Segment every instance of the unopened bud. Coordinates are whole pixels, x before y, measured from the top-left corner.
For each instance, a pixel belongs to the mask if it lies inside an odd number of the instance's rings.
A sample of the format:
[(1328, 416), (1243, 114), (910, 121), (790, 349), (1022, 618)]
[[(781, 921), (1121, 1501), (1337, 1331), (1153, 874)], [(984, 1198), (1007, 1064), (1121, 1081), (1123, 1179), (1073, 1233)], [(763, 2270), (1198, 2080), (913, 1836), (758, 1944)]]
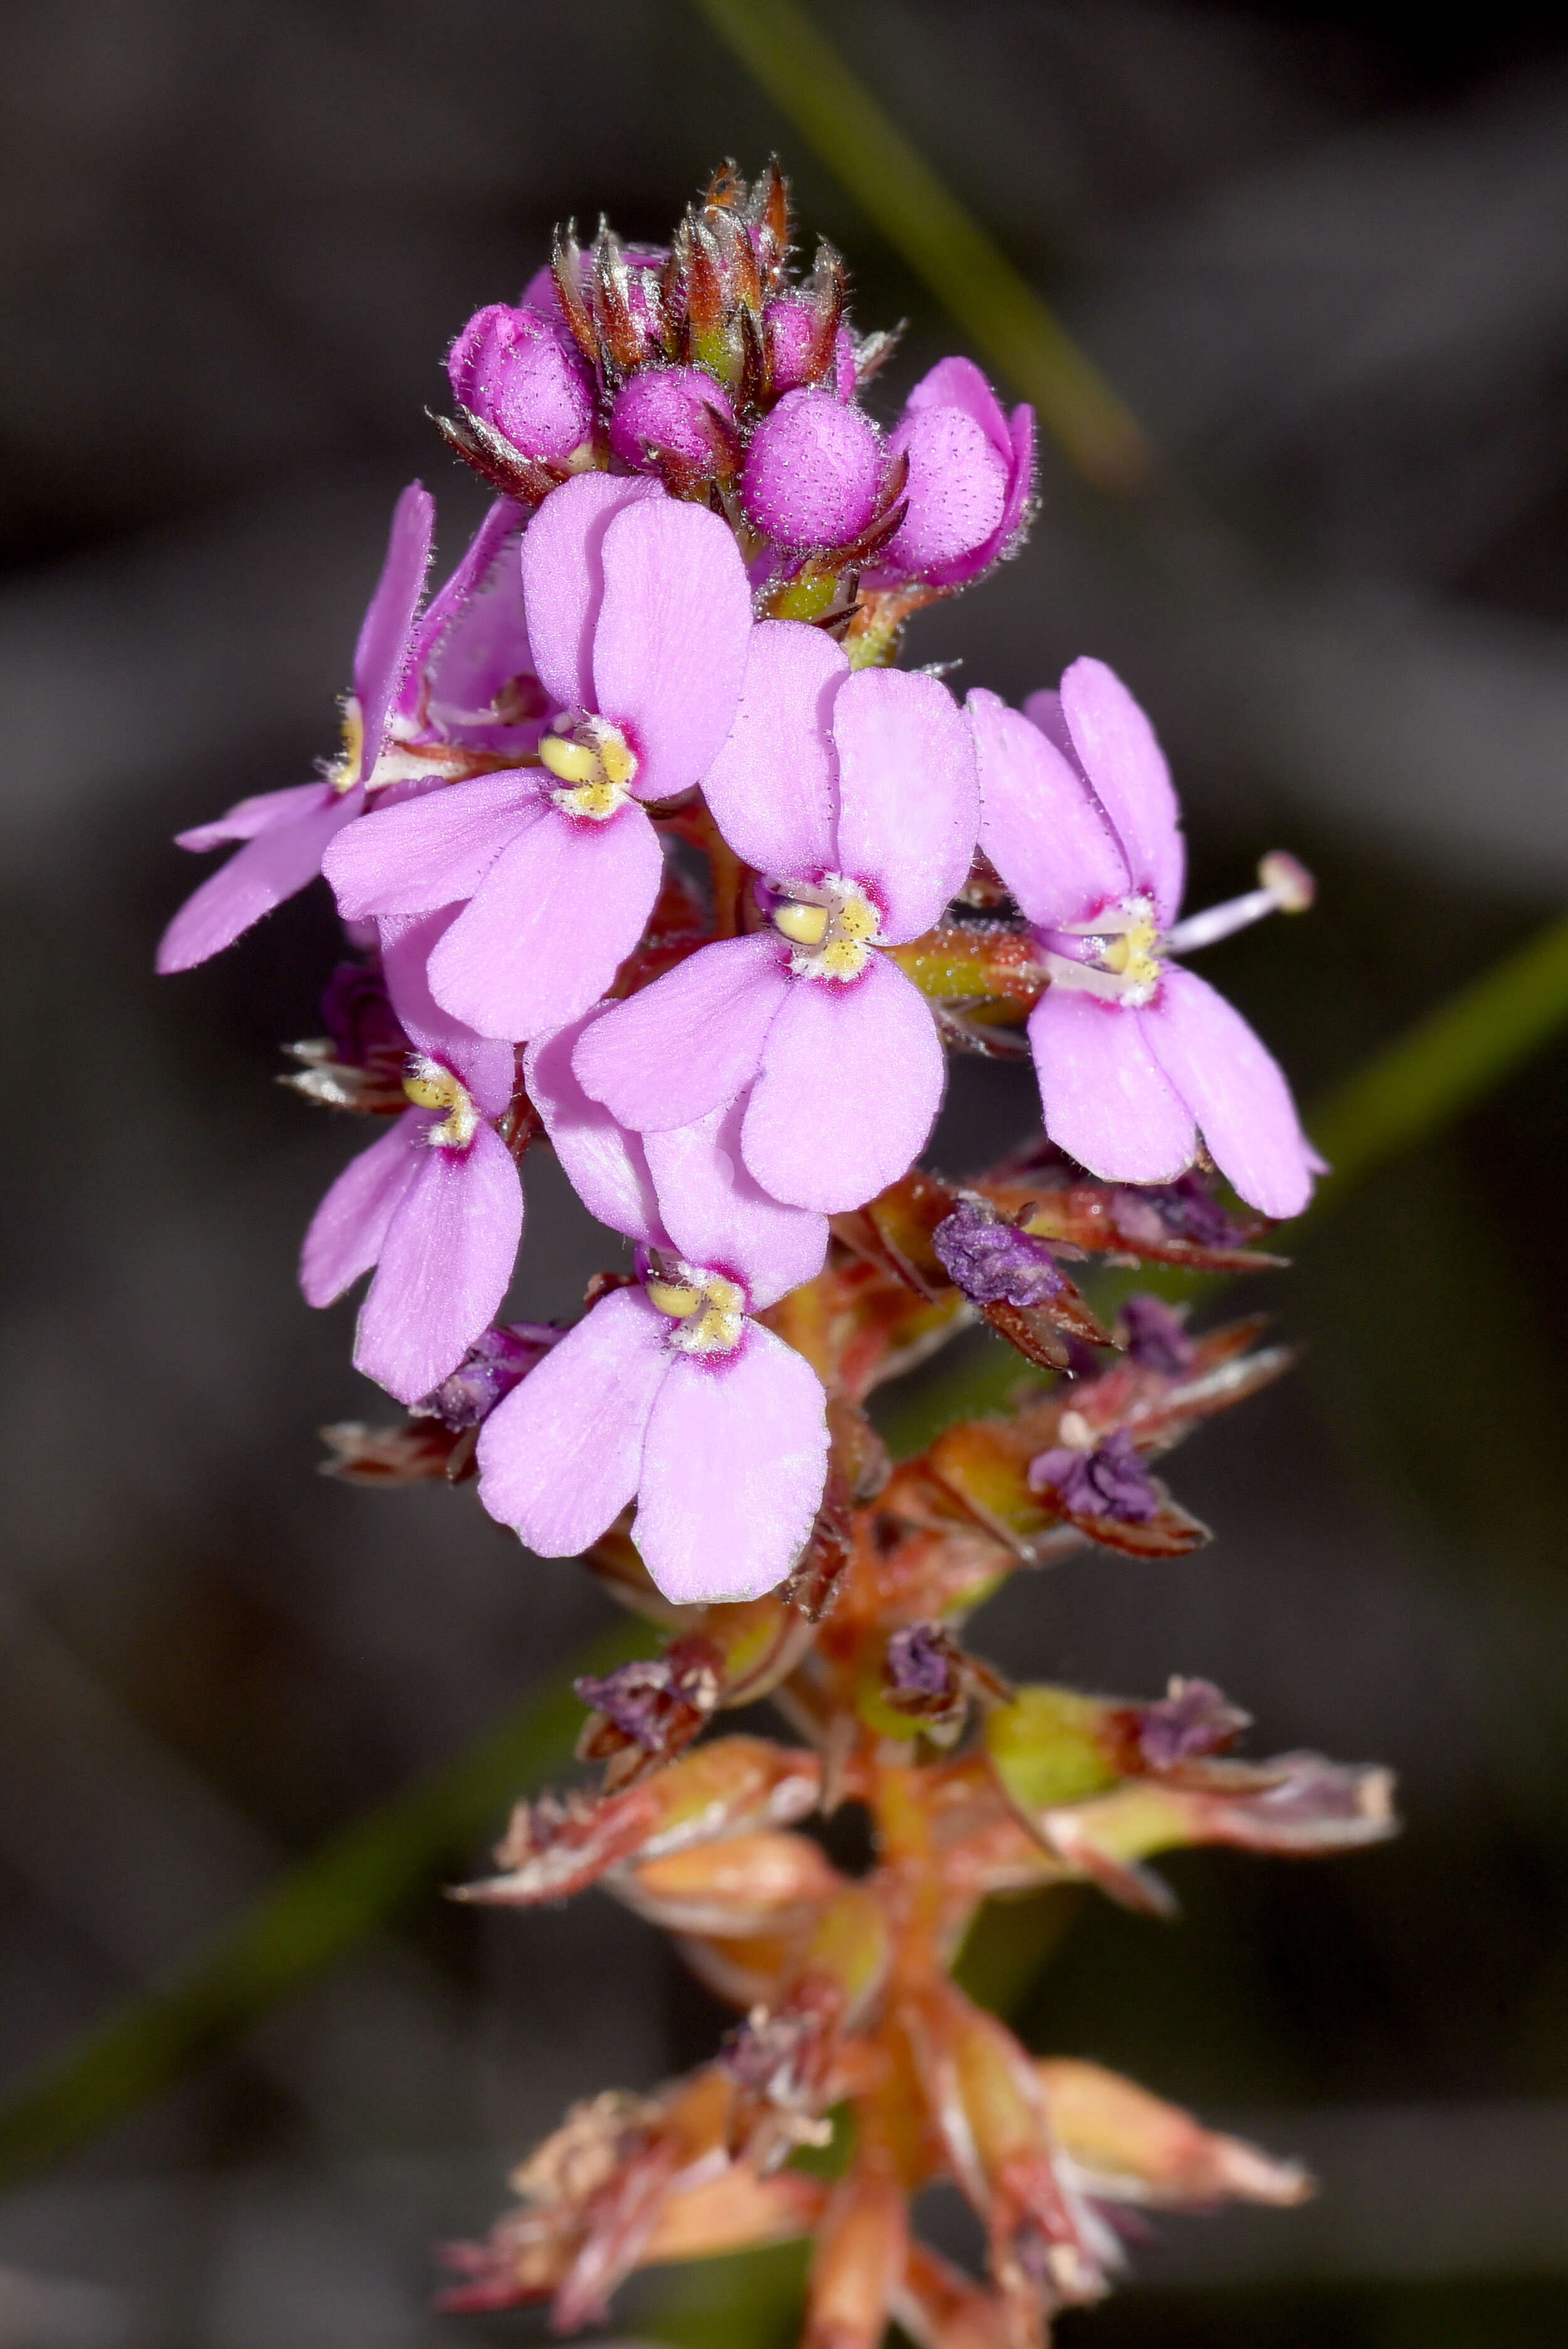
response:
[(612, 449), (624, 464), (645, 471), (663, 457), (710, 478), (726, 471), (726, 460), (734, 431), (734, 411), (727, 395), (709, 373), (696, 367), (646, 367), (630, 378), (616, 396), (608, 428)]
[(521, 456), (561, 463), (593, 434), (593, 398), (584, 367), (553, 324), (534, 308), (491, 305), (470, 318), (451, 347), (447, 364), (454, 397), (469, 413), (501, 435)]
[(754, 527), (790, 548), (846, 546), (864, 531), (873, 516), (882, 469), (882, 451), (874, 428), (859, 409), (843, 406), (825, 388), (790, 391), (758, 427), (750, 444), (742, 478), (742, 502)]

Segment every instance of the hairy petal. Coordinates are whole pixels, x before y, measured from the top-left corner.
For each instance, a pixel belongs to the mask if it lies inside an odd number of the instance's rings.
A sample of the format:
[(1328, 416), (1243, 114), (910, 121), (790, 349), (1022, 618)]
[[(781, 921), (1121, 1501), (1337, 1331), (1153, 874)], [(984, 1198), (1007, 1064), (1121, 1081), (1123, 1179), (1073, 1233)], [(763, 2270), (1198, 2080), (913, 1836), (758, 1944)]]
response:
[(622, 1289), (604, 1297), (552, 1348), (486, 1421), (479, 1441), (480, 1497), (487, 1510), (542, 1557), (573, 1556), (599, 1537), (637, 1491), (647, 1418), (672, 1360), (665, 1339), (669, 1325), (640, 1290)]
[(1167, 967), (1157, 1002), (1140, 1015), (1145, 1035), (1158, 1062), (1195, 1118), (1210, 1154), (1243, 1199), (1264, 1215), (1282, 1219), (1301, 1213), (1312, 1193), (1312, 1169), (1318, 1164), (1301, 1129), (1287, 1081), (1277, 1064), (1241, 1015), (1201, 978), (1183, 969)]
[(711, 943), (624, 1004), (618, 1005), (582, 1038), (573, 1062), (586, 1091), (605, 1103), (622, 1123), (647, 1133), (686, 1124), (733, 1099), (756, 1072), (769, 1026), (791, 988), (787, 955), (776, 936), (763, 935)]
[(583, 1034), (608, 1013), (597, 1006), (583, 1016), (536, 1040), (525, 1054), (524, 1071), (528, 1093), (537, 1108), (563, 1171), (589, 1212), (599, 1221), (631, 1238), (651, 1246), (664, 1246), (670, 1237), (660, 1218), (657, 1200), (642, 1138), (620, 1126), (605, 1107), (584, 1091), (573, 1065), (573, 1055)]
[(389, 719), (409, 662), (412, 636), (431, 553), (435, 517), (434, 499), (416, 481), (404, 490), (395, 509), (383, 570), (361, 627), (354, 661), (354, 681), (362, 716), (363, 741), (358, 780), (363, 782), (372, 771), (381, 750)]
[(1180, 905), (1184, 881), (1184, 846), (1180, 828), (1180, 810), (1167, 763), (1148, 718), (1123, 684), (1103, 662), (1085, 657), (1070, 665), (1061, 683), (1061, 709), (1078, 758), (1125, 850), (1134, 888), (1151, 894), (1162, 926), (1171, 923)]
[(536, 823), (546, 809), (539, 770), (509, 770), (450, 785), (364, 814), (336, 840), (323, 866), (346, 921), (428, 912), (471, 896), (518, 832)]
[(363, 798), (357, 789), (341, 796), (325, 784), (316, 787), (316, 804), (276, 820), (248, 841), (184, 903), (167, 928), (158, 948), (157, 969), (164, 976), (192, 968), (229, 946), (261, 917), (309, 884), (321, 870), (324, 853), (337, 833), (357, 815)]
[(185, 830), (174, 836), (176, 845), (191, 853), (202, 853), (224, 844), (249, 841), (281, 821), (309, 813), (321, 804), (325, 785), (317, 781), (247, 797), (212, 822)]
[(839, 869), (873, 881), (883, 902), (883, 936), (894, 943), (912, 939), (932, 926), (968, 876), (978, 829), (979, 807), (974, 746), (962, 714), (941, 680), (918, 674), (872, 668), (851, 675), (836, 697), (833, 723), (840, 771)]
[(976, 748), (980, 790), (980, 843), (1027, 918), (1044, 928), (1074, 923), (1128, 894), (1131, 883), (1120, 844), (1082, 780), (1057, 747), (1034, 722), (985, 689), (971, 692), (966, 706)]
[(594, 709), (593, 643), (605, 585), (603, 542), (611, 523), (632, 504), (661, 494), (658, 484), (646, 479), (616, 479), (593, 471), (564, 482), (546, 498), (522, 535), (521, 567), (528, 635), (538, 676), (555, 702), (563, 709)]
[(940, 1104), (946, 1071), (944, 1055), (929, 1005), (903, 974), (881, 956), (873, 956), (861, 978), (847, 987), (799, 978), (768, 1034), (761, 1068), (744, 1116), (743, 1144), (748, 1166), (765, 1190), (780, 1199), (831, 1215), (858, 1206), (907, 1171), (927, 1138)]
[(1085, 992), (1051, 988), (1032, 1013), (1028, 1025), (1047, 1133), (1058, 1146), (1101, 1179), (1149, 1184), (1171, 1181), (1193, 1162), (1198, 1143), (1193, 1116), (1154, 1056), (1142, 1023), (1146, 1014), (1101, 1002)]
[(734, 535), (725, 523), (700, 507), (662, 497), (644, 500), (614, 518), (604, 535), (604, 595), (593, 637), (594, 709), (625, 728), (639, 755), (634, 791), (647, 800), (671, 796), (696, 782), (719, 750), (733, 720), (742, 684), (752, 623), (749, 587)]
[(511, 1041), (484, 1039), (439, 1006), (428, 991), (428, 960), (461, 909), (453, 905), (431, 914), (385, 919), (379, 926), (383, 972), (392, 1009), (415, 1048), (445, 1062), (459, 1076), (486, 1116), (499, 1118), (510, 1104), (515, 1080), (515, 1052)]
[(620, 964), (637, 944), (656, 896), (664, 865), (659, 840), (641, 809), (627, 803), (603, 824), (577, 820), (552, 810), (507, 849), (433, 955), (429, 979), (437, 1000), (482, 1034), (526, 1040), (576, 1016), (607, 990)]
[(390, 1219), (416, 1176), (422, 1135), (432, 1121), (428, 1113), (411, 1108), (403, 1113), (389, 1132), (353, 1159), (325, 1195), (306, 1232), (300, 1258), (300, 1283), (307, 1302), (317, 1309), (329, 1305), (377, 1260)]
[(846, 654), (819, 629), (791, 621), (767, 621), (752, 629), (742, 694), (734, 726), (703, 779), (704, 796), (727, 843), (743, 861), (766, 876), (813, 878), (836, 864), (837, 803), (831, 725), (834, 697), (851, 672)]
[(690, 1262), (730, 1272), (743, 1281), (751, 1309), (759, 1310), (822, 1269), (829, 1232), (824, 1216), (780, 1204), (760, 1187), (743, 1162), (740, 1140), (747, 1102), (743, 1096), (688, 1126), (647, 1134), (646, 1157), (671, 1242)]
[(719, 1362), (676, 1356), (655, 1400), (648, 1423), (633, 1536), (654, 1579), (665, 1595), (681, 1604), (749, 1599), (772, 1588), (787, 1575), (809, 1536), (825, 1484), (828, 1441), (824, 1391), (809, 1364), (767, 1329), (752, 1323), (736, 1355)]
[(481, 1123), (466, 1150), (418, 1146), (413, 1179), (388, 1221), (374, 1280), (359, 1314), (354, 1359), (356, 1367), (407, 1405), (418, 1401), (446, 1378), (497, 1313), (508, 1288), (521, 1236), (524, 1206), (516, 1167), (493, 1128)]

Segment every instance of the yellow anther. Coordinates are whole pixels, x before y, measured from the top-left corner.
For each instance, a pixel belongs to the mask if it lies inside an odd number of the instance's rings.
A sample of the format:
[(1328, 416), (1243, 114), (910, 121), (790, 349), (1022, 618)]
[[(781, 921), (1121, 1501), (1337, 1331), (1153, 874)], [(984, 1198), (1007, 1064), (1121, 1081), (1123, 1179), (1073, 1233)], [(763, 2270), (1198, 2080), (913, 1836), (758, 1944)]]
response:
[(624, 788), (631, 782), (637, 767), (637, 756), (618, 729), (608, 729), (600, 742), (598, 755), (606, 779), (614, 786)]
[(1133, 922), (1127, 930), (1109, 937), (1099, 957), (1102, 968), (1112, 973), (1125, 978), (1138, 987), (1152, 987), (1160, 978), (1160, 965), (1154, 950), (1160, 935), (1154, 924), (1146, 919)]
[(847, 898), (839, 910), (835, 926), (843, 936), (858, 943), (863, 943), (876, 936), (880, 929), (880, 918), (874, 907), (862, 896), (856, 895)]
[(863, 968), (866, 960), (865, 947), (851, 939), (839, 939), (823, 947), (820, 959), (822, 970), (833, 978), (847, 978), (857, 976)]
[(796, 945), (809, 948), (820, 947), (826, 936), (830, 920), (830, 909), (824, 905), (788, 901), (777, 906), (771, 916), (773, 925), (783, 936)]
[(470, 1094), (457, 1077), (442, 1064), (424, 1055), (415, 1055), (408, 1061), (402, 1085), (407, 1098), (416, 1107), (447, 1112), (441, 1123), (430, 1129), (426, 1138), (433, 1145), (465, 1149), (472, 1140), (480, 1120)]
[(348, 695), (342, 704), (342, 749), (326, 771), (328, 780), (337, 793), (346, 793), (357, 781), (363, 749), (363, 721), (360, 705), (356, 696)]
[(696, 1313), (704, 1302), (703, 1293), (696, 1288), (657, 1279), (651, 1279), (645, 1284), (646, 1295), (657, 1309), (674, 1319), (684, 1320)]
[(590, 744), (559, 735), (546, 734), (540, 742), (540, 754), (542, 763), (565, 783), (575, 785), (589, 783), (593, 780), (600, 766), (599, 756)]

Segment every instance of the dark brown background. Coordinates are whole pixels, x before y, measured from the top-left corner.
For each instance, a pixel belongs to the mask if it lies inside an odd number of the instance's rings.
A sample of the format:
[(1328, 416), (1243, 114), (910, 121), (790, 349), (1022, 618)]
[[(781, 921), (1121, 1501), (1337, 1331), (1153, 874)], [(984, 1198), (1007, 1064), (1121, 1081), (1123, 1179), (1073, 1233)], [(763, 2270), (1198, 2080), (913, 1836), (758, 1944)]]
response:
[[(315, 1426), (374, 1403), (348, 1370), (349, 1312), (307, 1313), (291, 1275), (308, 1209), (357, 1139), (272, 1086), (276, 1040), (309, 1031), (332, 938), (325, 905), (301, 900), (214, 968), (160, 986), (149, 971), (157, 930), (197, 874), (166, 837), (244, 792), (301, 779), (324, 750), (394, 493), (418, 470), (438, 492), (448, 558), (479, 508), (424, 422), (445, 344), (471, 306), (515, 291), (567, 212), (656, 238), (715, 159), (785, 153), (806, 219), (851, 252), (861, 323), (912, 317), (902, 382), (954, 341), (923, 292), (680, 5), (521, 0), (59, 0), (10, 16), (0, 111), (7, 190), (0, 295), (0, 798), (10, 1101), (0, 1479), (12, 1519), (0, 1612), (0, 2062), (15, 2078), (338, 1824), (480, 1731), (603, 1615), (572, 1567), (531, 1562), (462, 1495), (363, 1496), (316, 1480)], [(1158, 718), (1188, 798), (1198, 903), (1286, 841), (1320, 870), (1320, 911), (1220, 948), (1209, 964), (1315, 1093), (1562, 904), (1568, 877), (1568, 54), (1495, 7), (1459, 36), (1389, 10), (861, 0), (823, 21), (1132, 401), (1209, 521), (1109, 513), (1046, 458), (1044, 514), (1026, 554), (913, 647), (1016, 694), (1088, 649), (1113, 658)], [(1568, 1718), (1562, 1156), (1568, 1055), (1556, 1049), (1445, 1140), (1377, 1178), (1314, 1237), (1271, 1301), (1310, 1351), (1292, 1384), (1193, 1445), (1177, 1481), (1221, 1539), (1176, 1569), (1088, 1557), (1011, 1590), (976, 1635), (1011, 1670), (1152, 1693), (1171, 1670), (1210, 1672), (1257, 1713), (1259, 1740), (1395, 1763), (1412, 1825), (1397, 1847), (1321, 1869), (1198, 1854), (1171, 1865), (1188, 1912), (1177, 1931), (1088, 1908), (1026, 2014), (1035, 2044), (1096, 2054), (1316, 2161), (1331, 2191), (1315, 2210), (1164, 2227), (1113, 2309), (1065, 2328), (1074, 2345), (1556, 2344), (1568, 2330)], [(569, 1911), (490, 1922), (442, 1907), (433, 1887), (383, 1940), (156, 2109), (0, 2209), (0, 2349), (433, 2349), (465, 2333), (424, 2314), (430, 2239), (482, 2223), (511, 2161), (572, 2096), (696, 2059), (715, 2025), (646, 1929), (592, 1897)], [(601, 1251), (532, 1170), (523, 1305), (563, 1309)], [(975, 1164), (1029, 1115), (1026, 1086), (966, 1068), (941, 1137), (949, 1167)]]

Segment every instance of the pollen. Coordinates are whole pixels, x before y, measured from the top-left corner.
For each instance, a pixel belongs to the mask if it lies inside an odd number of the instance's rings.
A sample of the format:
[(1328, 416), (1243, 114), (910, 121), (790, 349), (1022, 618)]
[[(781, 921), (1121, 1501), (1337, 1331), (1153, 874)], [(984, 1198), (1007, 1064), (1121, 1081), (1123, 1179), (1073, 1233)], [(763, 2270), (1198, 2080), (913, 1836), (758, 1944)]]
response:
[(402, 1082), (405, 1094), (413, 1106), (446, 1112), (441, 1122), (431, 1129), (427, 1138), (431, 1146), (466, 1148), (477, 1129), (480, 1116), (469, 1092), (450, 1070), (427, 1055), (411, 1056)]
[(1130, 986), (1141, 988), (1153, 987), (1161, 977), (1157, 950), (1159, 933), (1153, 921), (1144, 918), (1133, 921), (1126, 930), (1109, 938), (1099, 958), (1103, 968), (1127, 980)]
[(772, 885), (774, 896), (768, 912), (771, 924), (792, 946), (791, 968), (796, 976), (845, 981), (859, 977), (880, 934), (881, 916), (857, 882), (841, 874), (827, 874), (819, 885), (789, 880)]
[(670, 1342), (679, 1351), (707, 1355), (733, 1352), (744, 1333), (746, 1297), (738, 1283), (717, 1272), (683, 1265), (677, 1268), (685, 1278), (668, 1278), (657, 1274), (646, 1280), (644, 1287), (651, 1303), (677, 1325), (670, 1333)]
[(356, 697), (351, 694), (345, 698), (342, 706), (342, 747), (337, 756), (325, 770), (326, 777), (335, 792), (343, 794), (349, 791), (357, 780), (363, 748), (363, 720), (360, 704)]
[(548, 733), (540, 741), (540, 758), (548, 771), (558, 778), (562, 787), (550, 794), (554, 803), (566, 813), (594, 822), (604, 822), (624, 805), (638, 766), (637, 755), (619, 728), (592, 716), (567, 731)]

